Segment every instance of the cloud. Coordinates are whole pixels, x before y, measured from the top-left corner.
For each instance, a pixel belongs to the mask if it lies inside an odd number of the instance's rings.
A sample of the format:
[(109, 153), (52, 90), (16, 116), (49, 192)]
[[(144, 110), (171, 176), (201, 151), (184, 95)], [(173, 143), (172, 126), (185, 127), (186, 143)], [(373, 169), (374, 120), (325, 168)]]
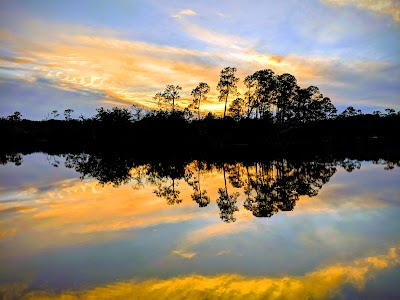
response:
[[(389, 103), (397, 104), (393, 90), (398, 89), (398, 70), (391, 64), (376, 60), (345, 60), (342, 56), (309, 57), (292, 54), (282, 55), (257, 50), (257, 40), (208, 29), (182, 18), (178, 20), (187, 35), (194, 40), (202, 42), (205, 47), (198, 49), (182, 48), (120, 38), (120, 33), (105, 30), (107, 36), (99, 36), (92, 33), (91, 29), (79, 30), (72, 26), (73, 30), (54, 24), (64, 34), (56, 35), (46, 29), (47, 24), (33, 22), (35, 31), (28, 37), (12, 36), (12, 41), (5, 43), (3, 47), (10, 55), (0, 57), (2, 61), (2, 67), (8, 69), (3, 73), (11, 79), (21, 79), (27, 83), (40, 87), (52, 86), (62, 90), (78, 92), (83, 95), (90, 95), (92, 105), (100, 106), (104, 104), (128, 106), (135, 103), (154, 109), (157, 104), (151, 99), (156, 93), (163, 90), (166, 84), (178, 84), (184, 88), (178, 106), (185, 107), (191, 102), (190, 91), (200, 82), (206, 82), (212, 87), (208, 99), (201, 105), (204, 112), (212, 111), (217, 114), (223, 112), (223, 104), (218, 102), (216, 87), (220, 70), (228, 65), (237, 67), (240, 80), (239, 91), (244, 94), (243, 78), (257, 70), (271, 68), (278, 74), (287, 73), (293, 74), (302, 86), (317, 85), (335, 103), (345, 102), (351, 105), (362, 102), (375, 103), (384, 99)], [(372, 83), (376, 86), (386, 86), (390, 83), (390, 89), (372, 88)], [(10, 35), (2, 34), (0, 38), (3, 42), (10, 39)], [(44, 32), (39, 36), (40, 28)]]
[(176, 299), (249, 299), (324, 299), (335, 295), (339, 296), (343, 287), (349, 285), (359, 290), (363, 289), (367, 280), (379, 271), (400, 265), (400, 258), (398, 254), (400, 247), (396, 246), (391, 248), (384, 254), (357, 259), (348, 263), (338, 263), (326, 266), (301, 276), (269, 277), (258, 277), (254, 278), (233, 274), (226, 274), (214, 276), (190, 275), (166, 279), (151, 279), (139, 282), (135, 280), (115, 283), (97, 287), (86, 291), (72, 292), (66, 292), (59, 294), (51, 294), (44, 292), (33, 292), (27, 295), (27, 299), (78, 299), (82, 300), (89, 299), (157, 299), (161, 298)]
[(190, 9), (185, 9), (180, 11), (176, 14), (172, 16), (175, 18), (181, 18), (181, 17), (186, 15), (189, 16), (194, 16), (198, 14), (194, 11)]
[(205, 28), (196, 24), (183, 20), (182, 19), (181, 23), (185, 31), (189, 34), (191, 38), (199, 40), (209, 44), (225, 48), (229, 48), (234, 50), (238, 50), (249, 49), (253, 47), (255, 42), (248, 39), (235, 35), (225, 33), (221, 33), (211, 30)]
[(374, 0), (322, 0), (322, 2), (337, 6), (353, 6), (362, 9), (366, 9), (376, 13), (385, 14), (391, 16), (394, 21), (400, 22), (400, 2), (397, 0), (378, 0), (380, 1)]

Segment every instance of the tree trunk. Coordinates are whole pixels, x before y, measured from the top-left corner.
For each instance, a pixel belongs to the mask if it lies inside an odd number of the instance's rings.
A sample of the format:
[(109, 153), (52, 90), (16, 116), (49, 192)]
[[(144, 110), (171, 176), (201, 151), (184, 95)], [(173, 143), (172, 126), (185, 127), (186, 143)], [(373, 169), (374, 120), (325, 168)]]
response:
[(225, 102), (224, 115), (224, 120), (226, 116), (226, 111), (227, 103), (228, 95), (227, 93)]
[(200, 108), (201, 98), (202, 96), (200, 92), (199, 104), (198, 111), (198, 120), (200, 120)]

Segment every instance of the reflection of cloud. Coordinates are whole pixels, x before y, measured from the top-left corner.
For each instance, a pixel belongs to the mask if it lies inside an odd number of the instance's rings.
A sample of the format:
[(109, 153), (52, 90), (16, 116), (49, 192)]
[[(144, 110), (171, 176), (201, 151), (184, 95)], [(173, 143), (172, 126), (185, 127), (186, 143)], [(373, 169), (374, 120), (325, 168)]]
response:
[[(133, 192), (131, 186), (122, 186), (117, 189), (110, 186), (99, 186), (95, 181), (83, 182), (76, 180), (67, 180), (51, 184), (51, 188), (46, 188), (42, 191), (38, 189), (30, 196), (29, 205), (22, 206), (17, 200), (0, 205), (0, 214), (7, 214), (7, 218), (0, 219), (1, 232), (0, 239), (13, 238), (12, 246), (5, 245), (1, 255), (17, 255), (17, 251), (5, 249), (11, 246), (23, 250), (25, 254), (48, 248), (58, 247), (80, 243), (93, 243), (99, 238), (103, 242), (109, 239), (124, 237), (124, 230), (143, 228), (161, 224), (182, 222), (190, 219), (204, 216), (191, 201), (185, 201), (178, 207), (166, 205), (165, 200), (156, 197), (152, 192), (153, 187), (147, 187)], [(189, 187), (182, 185), (180, 189), (187, 199), (191, 197)], [(38, 234), (42, 236), (40, 244), (34, 241)]]
[(140, 282), (136, 281), (114, 283), (78, 293), (69, 292), (58, 295), (47, 295), (43, 293), (31, 293), (27, 299), (50, 299), (152, 299), (246, 299), (324, 299), (338, 294), (344, 285), (351, 285), (362, 291), (367, 279), (379, 270), (390, 268), (400, 264), (400, 258), (397, 253), (400, 247), (389, 248), (388, 254), (379, 255), (355, 260), (348, 264), (334, 264), (306, 274), (304, 276), (294, 277), (287, 276), (280, 278), (252, 278), (230, 274), (209, 277), (197, 275), (191, 275), (163, 280), (155, 279)]
[(386, 14), (392, 17), (396, 22), (400, 22), (400, 2), (397, 0), (382, 0), (376, 1), (378, 0), (322, 0), (322, 1), (332, 5), (341, 6), (353, 6), (362, 9), (366, 9), (377, 13)]
[(218, 223), (214, 224), (192, 231), (184, 237), (182, 241), (179, 244), (178, 248), (185, 250), (197, 245), (205, 242), (211, 239), (217, 239), (221, 237), (225, 237), (238, 234), (244, 231), (255, 228), (255, 224), (253, 222), (249, 222), (252, 217), (251, 213), (246, 210), (242, 209), (234, 215), (238, 217), (238, 221), (234, 223), (226, 223), (218, 221)]
[(179, 250), (175, 250), (173, 251), (172, 252), (172, 253), (180, 256), (187, 259), (190, 259), (197, 255), (197, 253), (195, 252), (186, 252)]
[(220, 251), (215, 255), (220, 256), (226, 255), (231, 253), (231, 251), (229, 250), (222, 250)]

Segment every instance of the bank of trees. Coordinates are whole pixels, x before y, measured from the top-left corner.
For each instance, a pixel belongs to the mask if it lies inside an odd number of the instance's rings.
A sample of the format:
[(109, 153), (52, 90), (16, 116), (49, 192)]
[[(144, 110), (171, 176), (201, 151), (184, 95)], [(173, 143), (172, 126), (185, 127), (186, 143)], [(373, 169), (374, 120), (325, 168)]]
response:
[(351, 106), (339, 114), (329, 98), (323, 95), (317, 86), (303, 88), (299, 86), (295, 77), (287, 73), (279, 75), (270, 69), (259, 70), (245, 77), (243, 81), (245, 88), (244, 95), (239, 95), (237, 88), (240, 79), (236, 75), (236, 68), (226, 67), (220, 71), (220, 80), (215, 88), (218, 92), (218, 100), (224, 104), (223, 115), (219, 117), (211, 112), (207, 114), (200, 112), (212, 88), (206, 82), (200, 82), (191, 90), (191, 103), (182, 109), (181, 86), (171, 84), (167, 85), (164, 91), (159, 92), (153, 97), (157, 108), (151, 109), (135, 104), (128, 108), (97, 108), (95, 116), (74, 118), (72, 109), (66, 109), (63, 113), (53, 109), (42, 122), (25, 120), (19, 111), (7, 117), (0, 118), (0, 127), (6, 144), (29, 144), (42, 143), (66, 145), (106, 145), (111, 147), (115, 144), (135, 145), (139, 142), (155, 146), (169, 142), (171, 147), (197, 149), (217, 147), (224, 145), (245, 145), (298, 144), (333, 143), (341, 142), (346, 143), (353, 140), (367, 140), (379, 138), (397, 142), (396, 134), (400, 129), (400, 112), (388, 108), (384, 112), (376, 111), (371, 114), (365, 114)]
[[(288, 124), (292, 125), (301, 122), (311, 122), (335, 118), (337, 115), (337, 110), (329, 98), (324, 96), (317, 87), (313, 86), (302, 88), (297, 84), (296, 78), (292, 75), (287, 73), (279, 75), (275, 74), (271, 69), (266, 69), (257, 71), (253, 74), (246, 76), (243, 82), (246, 89), (245, 94), (241, 98), (237, 90), (237, 85), (240, 79), (236, 75), (237, 68), (232, 67), (227, 67), (221, 70), (218, 84), (216, 88), (219, 93), (218, 100), (224, 103), (224, 107), (223, 118), (231, 117), (238, 121), (242, 119), (267, 119), (283, 127)], [(171, 110), (175, 113), (175, 101), (180, 98), (179, 92), (181, 89), (179, 86), (167, 85), (164, 92), (157, 93), (154, 98), (160, 110)], [(191, 95), (193, 97), (192, 102), (188, 108), (194, 110), (197, 114), (197, 119), (200, 119), (200, 106), (202, 101), (206, 100), (211, 87), (206, 83), (200, 82), (197, 87), (192, 90)]]

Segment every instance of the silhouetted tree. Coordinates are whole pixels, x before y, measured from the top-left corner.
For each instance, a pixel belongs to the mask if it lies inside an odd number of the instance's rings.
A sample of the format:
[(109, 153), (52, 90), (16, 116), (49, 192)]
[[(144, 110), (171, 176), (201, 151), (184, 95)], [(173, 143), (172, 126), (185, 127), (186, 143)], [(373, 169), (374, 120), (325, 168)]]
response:
[(144, 112), (144, 108), (141, 106), (137, 104), (133, 104), (132, 107), (132, 117), (134, 121), (140, 121), (143, 117)]
[(132, 113), (126, 108), (113, 107), (110, 111), (110, 109), (105, 109), (103, 107), (96, 109), (97, 113), (94, 117), (94, 119), (102, 123), (107, 124), (113, 123), (114, 124), (126, 124), (131, 122), (132, 118)]
[(193, 97), (193, 101), (191, 105), (188, 107), (195, 109), (197, 109), (198, 113), (198, 118), (200, 121), (200, 105), (202, 100), (206, 100), (207, 96), (208, 91), (209, 93), (210, 88), (208, 84), (203, 82), (200, 82), (197, 87), (192, 90), (191, 94)]
[(298, 89), (296, 98), (293, 104), (293, 109), (295, 121), (300, 122), (314, 122), (323, 120), (328, 119), (335, 119), (337, 111), (334, 105), (332, 104), (330, 98), (324, 97), (317, 87), (311, 86), (306, 89)]
[(241, 98), (236, 98), (236, 99), (232, 101), (228, 109), (228, 115), (232, 116), (236, 121), (238, 121), (245, 115), (246, 111), (245, 103), (243, 99)]
[(256, 118), (262, 117), (270, 110), (273, 105), (277, 105), (278, 89), (278, 78), (272, 70), (268, 69), (263, 69), (265, 70), (260, 70), (254, 73), (251, 78), (256, 81), (255, 88), (253, 106), (251, 109), (256, 109)]
[(277, 111), (276, 115), (278, 124), (283, 125), (292, 115), (292, 109), (299, 87), (298, 87), (296, 78), (292, 75), (286, 73), (278, 76)]
[(158, 109), (161, 110), (164, 108), (164, 104), (165, 100), (163, 96), (163, 93), (161, 92), (157, 92), (153, 98), (156, 101)]
[(385, 110), (386, 114), (387, 117), (391, 117), (396, 115), (396, 111), (395, 110), (390, 108), (386, 108)]
[(354, 107), (350, 106), (346, 108), (339, 116), (340, 117), (352, 117), (358, 115), (358, 113), (355, 109)]
[(59, 115), (58, 111), (57, 110), (53, 110), (50, 114), (52, 115), (52, 119), (56, 119)]
[(22, 120), (22, 114), (19, 112), (17, 111), (15, 112), (11, 115), (7, 117), (7, 120), (15, 122), (18, 122)]
[(228, 97), (230, 94), (237, 95), (238, 95), (237, 88), (237, 83), (240, 79), (235, 76), (236, 70), (236, 68), (232, 67), (225, 67), (220, 73), (220, 79), (217, 86), (217, 89), (220, 93), (219, 97), (219, 101), (223, 101), (225, 102), (224, 113), (224, 118), (226, 117), (226, 113)]
[(65, 110), (64, 111), (64, 117), (66, 121), (70, 121), (72, 120), (71, 115), (74, 111), (73, 109), (67, 109)]
[(179, 92), (182, 88), (181, 87), (177, 85), (178, 86), (171, 85), (167, 85), (162, 95), (167, 103), (171, 103), (172, 107), (172, 111), (175, 112), (175, 100), (178, 100), (180, 97)]
[(247, 89), (245, 95), (246, 104), (247, 108), (247, 118), (250, 118), (252, 111), (256, 106), (255, 103), (256, 98), (254, 89), (256, 85), (257, 82), (255, 77), (253, 75), (249, 75), (245, 77), (244, 82), (245, 85)]

